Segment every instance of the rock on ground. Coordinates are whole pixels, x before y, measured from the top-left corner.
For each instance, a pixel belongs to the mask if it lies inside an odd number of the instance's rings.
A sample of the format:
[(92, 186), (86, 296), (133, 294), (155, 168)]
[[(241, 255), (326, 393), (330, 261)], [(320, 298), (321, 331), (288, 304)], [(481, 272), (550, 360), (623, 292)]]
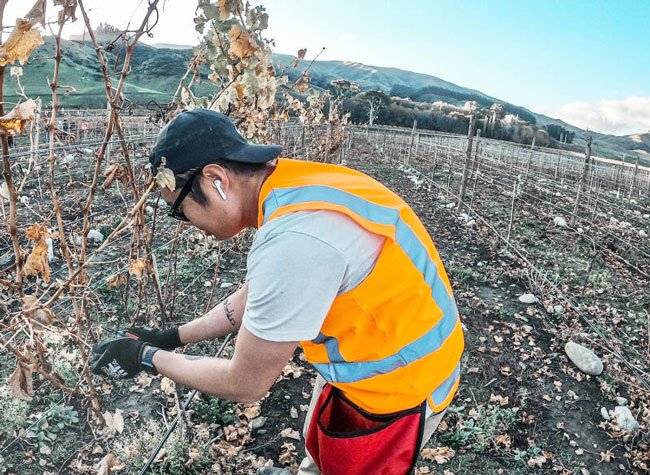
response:
[(587, 348), (570, 340), (565, 346), (565, 351), (570, 360), (583, 372), (587, 374), (596, 376), (601, 374), (603, 370), (603, 364), (601, 360), (594, 352)]
[(538, 300), (534, 295), (530, 293), (526, 293), (526, 294), (521, 295), (518, 299), (520, 302), (528, 304), (533, 304), (539, 301)]
[(631, 432), (635, 431), (639, 428), (639, 424), (631, 412), (628, 406), (616, 406), (613, 412), (614, 417), (615, 421), (619, 427), (623, 430)]
[(562, 217), (555, 217), (554, 220), (553, 219), (555, 225), (559, 227), (567, 227), (567, 223), (565, 219)]

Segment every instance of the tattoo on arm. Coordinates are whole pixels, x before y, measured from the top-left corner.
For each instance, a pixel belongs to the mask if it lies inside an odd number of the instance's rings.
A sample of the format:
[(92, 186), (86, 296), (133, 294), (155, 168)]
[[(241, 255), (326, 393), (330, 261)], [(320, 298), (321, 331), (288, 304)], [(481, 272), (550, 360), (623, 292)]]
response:
[(188, 360), (196, 360), (204, 358), (202, 357), (204, 356), (195, 355), (183, 354), (184, 358)]
[(224, 300), (224, 309), (225, 315), (228, 320), (233, 327), (236, 326), (236, 322), (234, 316), (234, 311), (232, 307), (231, 303), (229, 299)]

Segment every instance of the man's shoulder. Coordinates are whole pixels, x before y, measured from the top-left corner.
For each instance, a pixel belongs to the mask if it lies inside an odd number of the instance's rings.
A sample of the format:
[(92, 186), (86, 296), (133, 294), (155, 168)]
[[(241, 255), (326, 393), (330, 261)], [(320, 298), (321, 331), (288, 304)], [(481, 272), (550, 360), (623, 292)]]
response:
[(288, 214), (274, 219), (266, 223), (260, 227), (256, 235), (256, 240), (261, 240), (273, 237), (279, 234), (289, 232), (299, 233), (312, 236), (328, 242), (328, 236), (337, 235), (344, 235), (347, 233), (360, 233), (367, 232), (350, 218), (343, 214), (335, 211), (325, 210), (305, 210)]

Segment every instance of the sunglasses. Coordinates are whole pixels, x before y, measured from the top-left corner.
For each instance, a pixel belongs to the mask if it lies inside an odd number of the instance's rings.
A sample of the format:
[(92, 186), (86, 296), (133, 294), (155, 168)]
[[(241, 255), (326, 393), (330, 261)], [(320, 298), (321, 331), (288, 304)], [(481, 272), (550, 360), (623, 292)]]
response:
[(193, 173), (182, 187), (178, 196), (172, 205), (168, 213), (169, 216), (175, 219), (180, 220), (186, 222), (190, 221), (185, 215), (179, 208), (182, 202), (187, 196), (190, 193), (194, 179), (201, 173), (201, 168)]

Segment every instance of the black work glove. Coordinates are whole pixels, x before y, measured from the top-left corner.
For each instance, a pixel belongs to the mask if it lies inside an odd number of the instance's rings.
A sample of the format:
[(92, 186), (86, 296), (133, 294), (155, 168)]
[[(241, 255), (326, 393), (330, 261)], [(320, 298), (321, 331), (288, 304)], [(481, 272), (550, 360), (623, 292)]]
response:
[(125, 330), (126, 335), (134, 335), (140, 339), (161, 349), (171, 351), (183, 345), (180, 340), (179, 336), (178, 327), (165, 330), (157, 330), (144, 327), (132, 327)]
[(91, 369), (94, 374), (102, 374), (116, 379), (132, 378), (141, 371), (145, 370), (152, 373), (157, 373), (152, 362), (153, 354), (160, 349), (147, 345), (141, 340), (125, 336), (121, 336), (105, 340), (98, 343), (93, 347), (90, 365)]

